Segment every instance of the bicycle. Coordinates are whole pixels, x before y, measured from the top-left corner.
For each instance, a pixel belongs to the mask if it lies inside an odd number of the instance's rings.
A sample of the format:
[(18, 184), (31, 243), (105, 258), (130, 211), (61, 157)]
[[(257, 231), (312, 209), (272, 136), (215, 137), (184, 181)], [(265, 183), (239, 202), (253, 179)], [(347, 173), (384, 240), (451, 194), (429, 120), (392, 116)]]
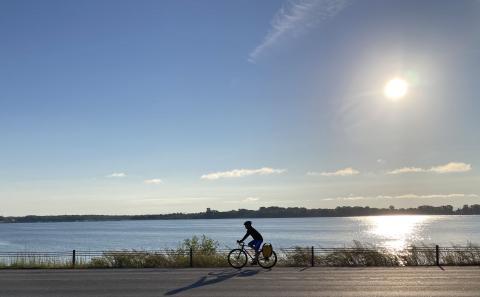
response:
[[(239, 248), (233, 249), (229, 252), (227, 259), (230, 266), (234, 268), (239, 269), (244, 267), (247, 263), (249, 257), (252, 261), (256, 258), (254, 254), (253, 257), (245, 247), (245, 243), (238, 242)], [(277, 261), (277, 256), (273, 249), (271, 255), (267, 257), (264, 256), (262, 251), (263, 249), (263, 245), (261, 250), (259, 252), (257, 263), (263, 268), (267, 269), (271, 268), (275, 265)]]

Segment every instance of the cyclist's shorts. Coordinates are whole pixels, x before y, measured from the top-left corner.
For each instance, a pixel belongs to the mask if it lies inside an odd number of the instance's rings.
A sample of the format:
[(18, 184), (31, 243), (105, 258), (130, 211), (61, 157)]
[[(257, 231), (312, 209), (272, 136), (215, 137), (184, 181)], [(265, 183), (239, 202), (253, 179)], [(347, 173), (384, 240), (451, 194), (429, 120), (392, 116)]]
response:
[(248, 246), (254, 247), (255, 251), (257, 251), (258, 252), (260, 248), (263, 241), (261, 240), (253, 240), (247, 244), (250, 245)]

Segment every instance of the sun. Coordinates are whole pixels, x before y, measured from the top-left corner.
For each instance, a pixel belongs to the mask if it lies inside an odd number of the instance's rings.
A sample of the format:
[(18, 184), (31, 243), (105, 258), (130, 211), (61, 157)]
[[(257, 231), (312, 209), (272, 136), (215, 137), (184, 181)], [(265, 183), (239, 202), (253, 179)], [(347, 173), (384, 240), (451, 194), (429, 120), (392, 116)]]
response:
[(395, 78), (390, 80), (386, 83), (386, 84), (384, 88), (384, 95), (388, 98), (394, 101), (398, 100), (402, 98), (407, 94), (409, 85), (407, 81), (401, 78)]

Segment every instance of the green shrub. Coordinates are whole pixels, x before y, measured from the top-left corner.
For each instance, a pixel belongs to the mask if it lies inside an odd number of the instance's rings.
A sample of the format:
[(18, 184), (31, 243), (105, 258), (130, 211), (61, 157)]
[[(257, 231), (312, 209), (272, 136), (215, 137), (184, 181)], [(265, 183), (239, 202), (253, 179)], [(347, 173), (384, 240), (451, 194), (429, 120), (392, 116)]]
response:
[(196, 252), (200, 253), (204, 255), (212, 255), (216, 253), (219, 246), (218, 242), (204, 235), (200, 237), (194, 236), (190, 239), (185, 239), (181, 245), (177, 248), (177, 252), (189, 253), (190, 249)]

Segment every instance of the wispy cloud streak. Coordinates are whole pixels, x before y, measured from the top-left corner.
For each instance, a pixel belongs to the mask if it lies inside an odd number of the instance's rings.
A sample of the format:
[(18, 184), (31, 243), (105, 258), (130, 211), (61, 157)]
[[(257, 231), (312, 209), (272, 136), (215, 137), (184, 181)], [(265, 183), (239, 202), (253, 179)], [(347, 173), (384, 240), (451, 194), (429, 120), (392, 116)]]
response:
[(412, 173), (425, 172), (428, 170), (426, 169), (425, 169), (417, 167), (405, 167), (397, 169), (388, 172), (388, 174), (397, 174)]
[(257, 197), (248, 197), (243, 200), (241, 201), (244, 202), (256, 202), (260, 199)]
[(359, 171), (353, 168), (349, 167), (347, 168), (342, 169), (332, 172), (320, 172), (322, 173), (316, 172), (308, 172), (307, 175), (310, 176), (347, 176), (356, 175), (360, 173)]
[(286, 169), (277, 169), (266, 167), (256, 169), (236, 169), (229, 171), (211, 173), (202, 175), (200, 179), (211, 180), (215, 180), (223, 178), (237, 178), (254, 175), (261, 175), (280, 174), (286, 172)]
[(145, 185), (146, 184), (150, 184), (155, 185), (162, 184), (163, 182), (162, 180), (158, 178), (153, 178), (155, 179), (150, 179), (144, 180)]
[(294, 37), (307, 31), (314, 26), (335, 16), (349, 4), (350, 0), (293, 0), (285, 3), (275, 15), (271, 22), (271, 28), (264, 39), (249, 55), (248, 61), (254, 63), (263, 52), (274, 45), (282, 39)]
[(127, 174), (122, 172), (114, 172), (110, 174), (105, 177), (112, 178), (122, 178), (127, 176)]
[(393, 170), (387, 173), (393, 175), (397, 174), (414, 173), (427, 172), (431, 172), (440, 174), (451, 173), (457, 173), (470, 171), (472, 169), (472, 165), (461, 162), (451, 162), (444, 165), (434, 166), (430, 168), (409, 167), (405, 167)]
[(326, 201), (337, 200), (342, 200), (349, 201), (358, 200), (381, 199), (435, 199), (458, 198), (479, 198), (480, 196), (476, 194), (452, 193), (454, 194), (433, 194), (425, 195), (413, 194), (393, 195), (395, 196), (389, 195), (367, 196), (350, 196), (342, 197), (328, 198), (322, 199)]

